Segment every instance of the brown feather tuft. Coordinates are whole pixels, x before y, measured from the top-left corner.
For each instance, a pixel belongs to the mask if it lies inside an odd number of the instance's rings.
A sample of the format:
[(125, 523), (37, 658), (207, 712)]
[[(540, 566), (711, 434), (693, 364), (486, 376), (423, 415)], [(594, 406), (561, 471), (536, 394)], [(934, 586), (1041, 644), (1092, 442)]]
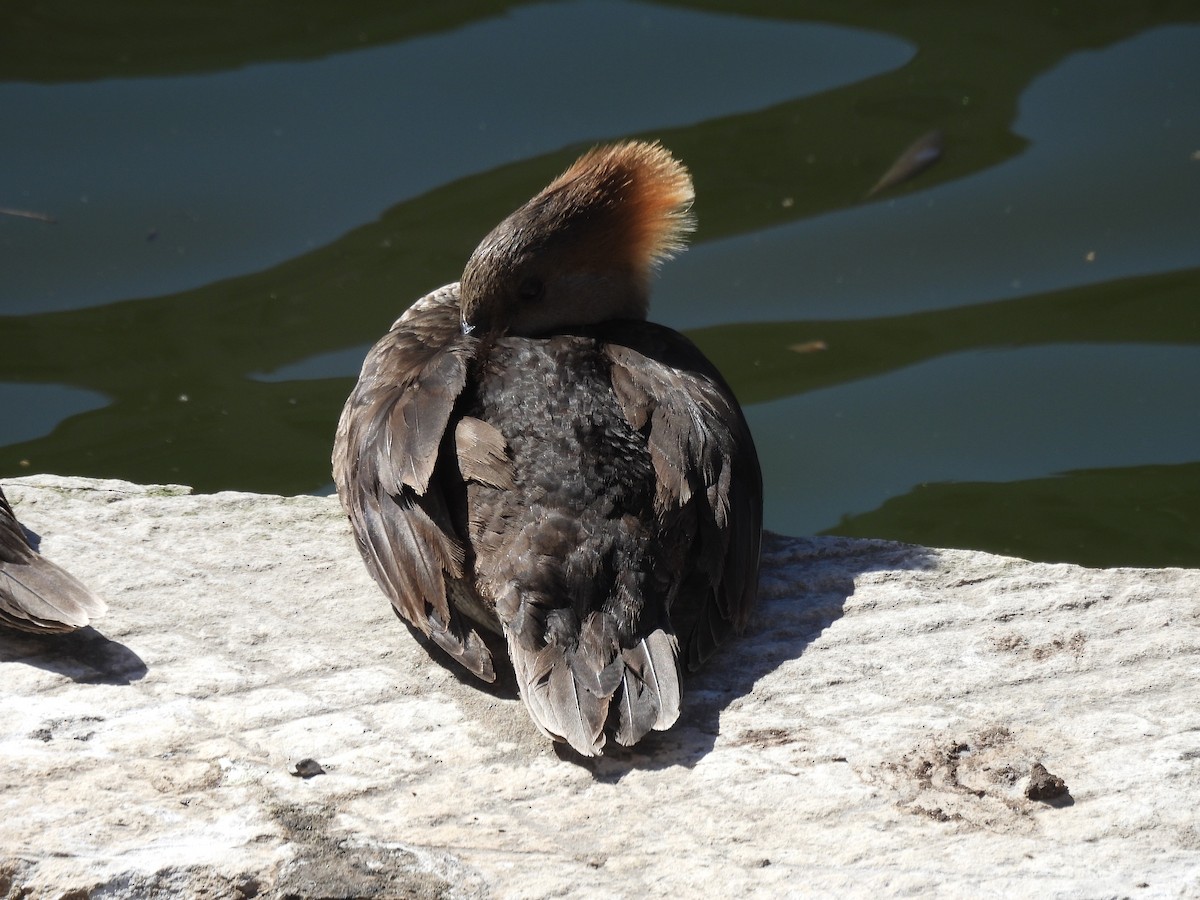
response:
[(639, 274), (648, 275), (650, 269), (684, 248), (686, 235), (696, 227), (691, 213), (694, 191), (690, 174), (661, 144), (631, 141), (592, 149), (583, 155), (541, 192), (535, 200), (560, 195), (567, 208), (596, 210), (597, 232), (607, 238), (605, 246), (588, 248), (589, 255), (610, 260), (623, 259)]

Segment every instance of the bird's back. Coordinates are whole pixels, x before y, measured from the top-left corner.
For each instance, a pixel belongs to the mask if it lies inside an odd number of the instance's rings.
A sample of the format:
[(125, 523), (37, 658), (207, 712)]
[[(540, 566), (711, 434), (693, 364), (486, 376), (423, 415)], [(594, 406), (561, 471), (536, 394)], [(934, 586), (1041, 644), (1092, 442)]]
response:
[[(494, 426), (504, 436), (512, 462), (513, 484), (509, 490), (471, 482), (468, 487), (466, 531), (486, 590), (495, 592), (501, 618), (512, 626), (531, 604), (572, 609), (579, 616), (602, 607), (622, 623), (622, 638), (631, 639), (641, 620), (642, 589), (632, 597), (617, 592), (618, 573), (635, 573), (639, 581), (661, 553), (653, 508), (654, 474), (645, 438), (628, 424), (613, 393), (604, 358), (596, 341), (587, 338), (562, 336), (546, 340), (507, 338), (497, 343), (470, 392), (463, 409)], [(510, 607), (503, 603), (511, 586), (526, 598)]]
[[(633, 744), (652, 728), (665, 729), (677, 718), (680, 699), (680, 638), (671, 613), (691, 626), (697, 609), (709, 602), (713, 586), (700, 570), (699, 511), (696, 504), (656, 505), (658, 485), (648, 427), (636, 428), (614, 387), (609, 343), (587, 335), (562, 335), (546, 338), (501, 338), (490, 348), (465, 389), (460, 408), (467, 417), (484, 421), (502, 434), (511, 464), (512, 484), (495, 485), (467, 478), (455, 516), (457, 533), (467, 537), (468, 563), (485, 606), (493, 607), (506, 638), (520, 688), (539, 726), (583, 751), (599, 752), (606, 731), (623, 744)], [(658, 327), (629, 323), (636, 332)]]

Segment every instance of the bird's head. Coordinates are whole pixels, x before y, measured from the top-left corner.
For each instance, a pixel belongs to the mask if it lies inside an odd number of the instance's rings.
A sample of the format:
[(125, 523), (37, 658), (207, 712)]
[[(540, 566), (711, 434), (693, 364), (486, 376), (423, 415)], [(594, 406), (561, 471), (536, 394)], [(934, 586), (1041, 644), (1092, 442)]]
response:
[(460, 283), (463, 329), (478, 334), (536, 335), (560, 328), (626, 318), (644, 319), (647, 313), (650, 276), (655, 265), (682, 248), (685, 234), (694, 227), (689, 211), (694, 194), (689, 172), (658, 143), (628, 142), (591, 150), (488, 234), (470, 257)]

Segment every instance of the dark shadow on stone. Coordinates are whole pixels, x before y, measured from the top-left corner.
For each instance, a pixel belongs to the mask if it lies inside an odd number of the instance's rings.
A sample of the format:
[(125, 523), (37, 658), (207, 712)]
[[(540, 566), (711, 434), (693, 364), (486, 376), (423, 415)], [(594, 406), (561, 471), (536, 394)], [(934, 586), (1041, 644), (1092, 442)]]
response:
[(936, 552), (922, 547), (891, 542), (833, 537), (792, 538), (769, 533), (765, 534), (758, 608), (745, 634), (721, 647), (699, 672), (685, 679), (682, 713), (672, 729), (652, 733), (633, 748), (607, 747), (605, 756), (588, 760), (563, 749), (558, 755), (587, 767), (598, 782), (616, 783), (632, 770), (694, 765), (711, 751), (720, 732), (720, 712), (751, 692), (758, 681), (788, 661), (799, 658), (806, 648), (842, 616), (846, 600), (854, 593), (856, 578), (867, 572), (930, 569), (936, 562)]
[(31, 530), (23, 524), (19, 522), (17, 523), (24, 535), (29, 546), (36, 552), (40, 553), (41, 536), (37, 533)]
[[(634, 769), (660, 769), (675, 766), (692, 767), (711, 751), (720, 732), (720, 713), (752, 690), (756, 682), (786, 662), (795, 659), (842, 615), (846, 600), (854, 593), (857, 577), (868, 572), (930, 569), (936, 562), (936, 552), (923, 547), (886, 541), (828, 536), (797, 538), (765, 533), (758, 608), (745, 634), (724, 644), (699, 672), (684, 678), (682, 713), (674, 726), (663, 732), (652, 732), (630, 749), (609, 741), (602, 757), (590, 758), (579, 755), (565, 743), (553, 742), (553, 750), (559, 758), (587, 769), (597, 781), (615, 783)], [(501, 700), (514, 701), (519, 696), (503, 642), (488, 640), (498, 678), (490, 685), (475, 677), (406, 621), (411, 635), (425, 648), (431, 658), (463, 685)], [(532, 733), (536, 728), (530, 719), (527, 726)]]
[(1052, 798), (1042, 799), (1038, 801), (1044, 805), (1059, 809), (1063, 808), (1067, 808), (1075, 805), (1075, 801), (1069, 790), (1065, 790), (1063, 794)]
[(143, 678), (149, 670), (144, 661), (132, 650), (119, 642), (109, 639), (90, 626), (71, 633), (55, 635), (38, 635), (7, 631), (0, 632), (0, 663), (22, 663), (65, 676), (79, 684), (129, 685)]
[(492, 654), (495, 681), (490, 683), (484, 681), (465, 668), (448, 653), (426, 636), (417, 628), (397, 614), (413, 638), (425, 649), (432, 661), (444, 669), (460, 683), (500, 700), (518, 700), (519, 695), (514, 672), (503, 640), (489, 632), (482, 632), (481, 635)]

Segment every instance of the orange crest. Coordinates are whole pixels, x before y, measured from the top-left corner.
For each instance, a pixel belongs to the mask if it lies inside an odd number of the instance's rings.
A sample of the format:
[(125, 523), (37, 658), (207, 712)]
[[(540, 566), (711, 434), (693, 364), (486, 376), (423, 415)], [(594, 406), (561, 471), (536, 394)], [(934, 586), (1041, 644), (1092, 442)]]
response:
[(695, 228), (690, 211), (694, 195), (691, 178), (686, 168), (658, 143), (628, 142), (593, 149), (582, 156), (526, 206), (582, 213), (582, 221), (563, 222), (571, 232), (587, 232), (592, 241), (578, 243), (580, 254), (622, 262), (644, 278), (652, 267), (683, 248), (686, 234)]

